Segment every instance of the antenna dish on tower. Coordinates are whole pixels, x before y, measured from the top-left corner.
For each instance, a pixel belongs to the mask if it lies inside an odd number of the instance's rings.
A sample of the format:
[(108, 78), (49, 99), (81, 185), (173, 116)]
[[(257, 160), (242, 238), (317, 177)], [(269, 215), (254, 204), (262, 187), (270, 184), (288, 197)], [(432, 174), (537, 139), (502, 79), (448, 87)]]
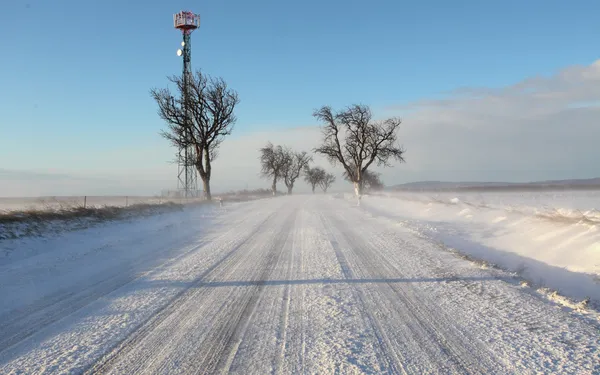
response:
[(180, 49), (178, 49), (177, 52), (177, 56), (181, 56), (183, 53), (184, 52)]

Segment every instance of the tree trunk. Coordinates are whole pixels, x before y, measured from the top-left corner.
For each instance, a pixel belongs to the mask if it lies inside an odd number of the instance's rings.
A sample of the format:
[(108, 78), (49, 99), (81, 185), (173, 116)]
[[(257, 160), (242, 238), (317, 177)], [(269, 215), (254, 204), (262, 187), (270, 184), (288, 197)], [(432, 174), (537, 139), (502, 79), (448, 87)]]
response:
[(315, 186), (317, 185), (313, 184), (312, 185), (312, 192), (314, 195), (315, 191)]
[[(204, 189), (204, 195), (206, 199), (210, 200), (210, 178), (207, 174), (203, 164), (202, 165), (202, 160), (200, 157), (196, 164), (196, 168), (201, 179), (203, 183)], [(208, 191), (208, 196), (207, 194)]]
[(362, 196), (363, 192), (363, 186), (362, 182), (358, 181), (360, 182), (354, 182), (354, 185), (355, 195), (360, 198)]
[(273, 180), (271, 190), (272, 188), (272, 193), (274, 197), (276, 194), (276, 184), (277, 180), (276, 176)]
[(288, 187), (288, 192), (287, 190), (288, 195), (291, 195), (292, 193), (293, 186), (288, 186), (287, 189)]
[(204, 193), (205, 199), (210, 201), (212, 199), (210, 187), (210, 181), (208, 178), (204, 178), (206, 179), (203, 179), (203, 183)]
[(362, 194), (363, 192), (363, 186), (362, 181), (358, 181), (360, 182), (354, 182), (355, 192), (357, 199), (357, 206), (360, 206)]

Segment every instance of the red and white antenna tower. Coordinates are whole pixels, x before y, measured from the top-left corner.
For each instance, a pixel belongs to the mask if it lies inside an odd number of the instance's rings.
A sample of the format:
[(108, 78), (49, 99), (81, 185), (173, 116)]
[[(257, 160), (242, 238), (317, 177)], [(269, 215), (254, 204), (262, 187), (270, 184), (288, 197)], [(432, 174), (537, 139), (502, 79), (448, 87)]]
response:
[[(183, 57), (184, 102), (184, 110), (186, 114), (186, 121), (191, 121), (189, 105), (189, 85), (191, 81), (191, 33), (200, 26), (200, 15), (187, 11), (182, 11), (173, 15), (174, 27), (183, 33), (182, 49), (177, 49), (177, 55)], [(186, 197), (198, 197), (197, 176), (197, 172), (195, 166), (195, 149), (191, 146), (180, 148), (178, 156), (178, 189)], [(182, 137), (189, 138), (187, 132)], [(185, 144), (188, 142), (181, 142)]]

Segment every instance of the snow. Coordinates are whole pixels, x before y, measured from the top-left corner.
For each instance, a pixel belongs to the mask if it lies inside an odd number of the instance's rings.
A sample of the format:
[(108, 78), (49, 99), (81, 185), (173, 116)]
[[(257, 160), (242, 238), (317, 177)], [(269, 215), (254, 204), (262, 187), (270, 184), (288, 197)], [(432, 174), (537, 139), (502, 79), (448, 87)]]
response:
[(600, 302), (600, 210), (600, 191), (562, 191), (558, 192), (489, 193), (469, 194), (447, 193), (388, 193), (384, 196), (370, 196), (363, 203), (363, 207), (373, 213), (392, 219), (406, 227), (471, 257), (491, 263), (515, 272), (530, 282), (553, 289), (566, 296), (581, 300), (587, 297)]
[[(166, 203), (175, 203), (180, 204), (204, 202), (204, 197), (191, 198), (164, 196), (48, 196), (46, 197), (0, 197), (0, 213), (10, 213), (16, 211), (48, 211), (67, 210), (84, 206), (88, 208), (117, 207), (123, 207), (135, 205), (158, 205)], [(262, 195), (251, 192), (239, 192), (237, 193), (213, 194), (214, 198), (229, 201), (236, 201), (257, 199), (264, 198), (264, 194)]]
[(354, 201), (323, 195), (299, 195), (217, 206), (203, 206), (71, 232), (48, 238), (27, 238), (0, 241), (4, 256), (0, 260), (0, 373), (101, 373), (110, 374), (157, 373), (237, 373), (242, 374), (343, 373), (436, 374), (483, 373), (597, 373), (600, 369), (599, 324), (581, 311), (565, 308), (533, 293), (508, 272), (494, 268), (484, 268), (453, 253), (386, 215), (374, 213), (379, 203), (390, 207), (399, 199), (367, 197), (359, 208)]
[(107, 206), (116, 207), (122, 207), (135, 204), (159, 204), (167, 202), (180, 203), (183, 199), (145, 196), (61, 196), (57, 197), (30, 197), (12, 198), (0, 197), (0, 213), (5, 212), (29, 210), (53, 210), (66, 209), (85, 206), (90, 208), (94, 207), (98, 208)]

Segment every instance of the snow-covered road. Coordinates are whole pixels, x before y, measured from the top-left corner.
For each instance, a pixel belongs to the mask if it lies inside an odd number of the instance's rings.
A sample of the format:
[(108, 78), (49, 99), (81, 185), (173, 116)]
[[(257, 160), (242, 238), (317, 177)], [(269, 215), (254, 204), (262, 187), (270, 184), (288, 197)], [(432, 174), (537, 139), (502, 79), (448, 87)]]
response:
[(222, 208), (201, 208), (66, 234), (57, 238), (0, 243), (4, 254), (0, 261), (0, 373), (213, 374), (217, 373), (268, 374), (388, 373), (393, 374), (508, 374), (559, 373), (600, 374), (600, 331), (597, 323), (571, 310), (555, 305), (520, 284), (518, 280), (499, 270), (483, 268), (398, 225), (394, 220), (373, 216), (350, 201), (324, 196), (293, 196), (227, 205)]

